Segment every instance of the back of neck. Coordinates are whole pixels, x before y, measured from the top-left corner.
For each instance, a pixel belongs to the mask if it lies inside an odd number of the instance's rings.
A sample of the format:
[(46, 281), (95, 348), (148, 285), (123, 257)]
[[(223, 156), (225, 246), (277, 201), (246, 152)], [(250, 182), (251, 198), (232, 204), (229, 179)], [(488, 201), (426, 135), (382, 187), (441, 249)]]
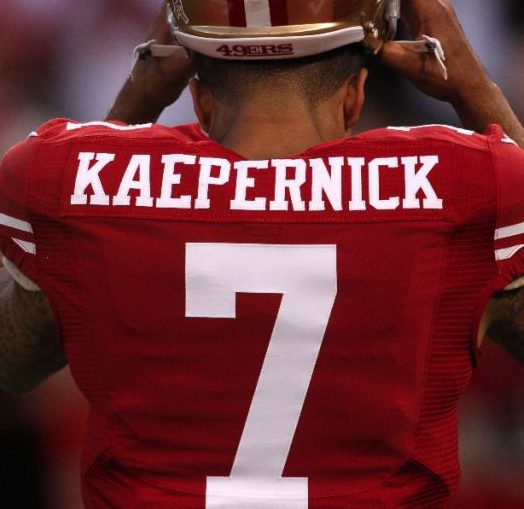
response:
[(343, 128), (343, 124), (329, 110), (325, 111), (321, 108), (313, 110), (301, 101), (292, 100), (284, 103), (280, 100), (278, 104), (269, 104), (253, 103), (246, 107), (233, 112), (226, 109), (217, 112), (210, 127), (210, 137), (227, 148), (249, 159), (258, 160), (277, 158), (285, 158), (302, 153), (312, 146), (342, 137), (346, 134)]

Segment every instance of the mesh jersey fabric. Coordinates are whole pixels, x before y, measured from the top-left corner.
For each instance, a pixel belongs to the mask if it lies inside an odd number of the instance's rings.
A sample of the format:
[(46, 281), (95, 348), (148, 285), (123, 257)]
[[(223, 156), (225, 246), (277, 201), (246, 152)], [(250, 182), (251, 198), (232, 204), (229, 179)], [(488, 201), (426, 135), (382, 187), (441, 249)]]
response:
[(459, 477), (457, 453), (457, 404), (477, 360), (476, 337), (480, 315), (489, 296), (524, 273), (523, 152), (495, 125), (484, 136), (441, 126), (383, 129), (313, 147), (301, 155), (272, 161), (249, 161), (204, 137), (195, 125), (175, 128), (100, 123), (82, 124), (61, 119), (48, 123), (6, 155), (0, 171), (0, 246), (3, 254), (42, 289), (50, 301), (60, 337), (77, 384), (91, 405), (82, 471), (86, 508), (308, 507), (318, 509), (385, 507), (445, 507), (455, 492)]

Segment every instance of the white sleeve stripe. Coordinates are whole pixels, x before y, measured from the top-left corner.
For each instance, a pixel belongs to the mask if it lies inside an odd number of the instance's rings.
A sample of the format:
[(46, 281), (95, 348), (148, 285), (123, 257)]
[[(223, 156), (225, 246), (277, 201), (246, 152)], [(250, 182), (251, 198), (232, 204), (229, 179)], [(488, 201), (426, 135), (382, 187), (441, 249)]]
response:
[(14, 238), (12, 238), (13, 242), (15, 242), (21, 249), (27, 253), (34, 255), (36, 255), (36, 244), (18, 239)]
[(473, 136), (476, 132), (469, 130), (444, 124), (428, 124), (426, 125), (404, 126), (388, 126), (387, 129), (389, 130), (398, 131), (409, 132), (413, 130), (429, 128), (442, 128), (454, 131), (457, 133), (462, 134), (466, 136)]
[(500, 228), (495, 231), (495, 240), (498, 240), (507, 238), (522, 234), (524, 233), (524, 223), (520, 223), (518, 224), (512, 225)]
[(524, 277), (520, 277), (514, 281), (503, 290), (507, 291), (516, 290), (522, 288), (524, 285)]
[(269, 0), (244, 0), (245, 6), (246, 19), (247, 27), (266, 27), (271, 26), (271, 14)]
[(25, 221), (0, 213), (0, 225), (1, 225), (18, 230), (32, 234), (33, 230), (31, 224)]
[(108, 122), (100, 121), (92, 121), (94, 122), (82, 123), (77, 123), (69, 122), (66, 127), (66, 131), (72, 131), (80, 129), (87, 127), (105, 127), (113, 130), (120, 131), (130, 131), (144, 129), (148, 129), (152, 127), (151, 123), (146, 124), (130, 125), (121, 125)]
[(512, 139), (507, 135), (505, 135), (503, 139), (502, 137), (502, 143), (511, 144), (518, 146), (518, 144)]
[(520, 244), (515, 246), (503, 249), (496, 250), (495, 253), (495, 257), (496, 261), (500, 261), (507, 260), (511, 258), (519, 251), (524, 247), (524, 244)]
[(3, 256), (2, 262), (4, 267), (11, 277), (23, 288), (27, 291), (32, 292), (37, 292), (41, 289), (30, 279), (21, 272), (10, 260)]

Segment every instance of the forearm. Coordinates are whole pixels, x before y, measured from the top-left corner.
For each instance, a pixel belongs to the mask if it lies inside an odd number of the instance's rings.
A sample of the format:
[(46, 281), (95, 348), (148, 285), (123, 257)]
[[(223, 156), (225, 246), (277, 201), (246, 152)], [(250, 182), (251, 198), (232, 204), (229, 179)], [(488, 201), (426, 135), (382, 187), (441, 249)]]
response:
[(513, 139), (521, 148), (524, 148), (524, 128), (501, 90), (486, 74), (484, 79), (473, 87), (465, 89), (464, 93), (464, 97), (459, 98), (452, 103), (464, 127), (480, 133), (483, 133), (490, 124), (498, 124), (503, 128), (507, 135)]
[(4, 292), (12, 283), (12, 279), (6, 270), (0, 264), (0, 297)]
[(490, 338), (504, 350), (520, 363), (524, 365), (524, 331), (519, 331), (513, 330), (509, 333), (503, 330), (497, 331), (489, 331), (488, 333)]
[(113, 105), (107, 114), (104, 120), (111, 121), (120, 121), (131, 125), (136, 124), (153, 123), (157, 121), (164, 109), (164, 105), (155, 105), (148, 101), (141, 95), (132, 81), (129, 78), (118, 95)]
[(467, 38), (457, 17), (450, 0), (406, 0), (403, 4), (403, 20), (410, 34), (416, 39), (425, 34), (439, 39), (446, 53), (447, 80), (443, 79), (441, 71), (436, 58), (425, 54), (416, 53), (406, 48), (399, 42), (387, 42), (381, 53), (382, 62), (414, 83), (416, 87), (429, 96), (448, 102), (454, 107), (464, 126), (482, 134), (490, 124), (497, 123), (524, 149), (524, 129), (499, 87), (493, 82)]
[[(145, 54), (136, 60), (132, 74), (127, 80), (106, 117), (108, 121), (115, 120), (124, 122), (128, 124), (140, 124), (156, 122), (164, 109), (175, 102), (181, 95), (193, 73), (191, 60), (185, 49), (176, 46), (170, 56), (157, 58), (152, 55)], [(144, 40), (149, 41), (154, 40), (156, 44), (169, 46), (175, 44), (166, 17), (165, 1), (162, 5), (150, 32)]]
[(45, 297), (42, 292), (27, 292), (20, 287), (11, 280), (4, 280), (6, 270), (2, 270), (2, 288), (0, 296), (0, 387), (9, 392), (17, 394), (29, 391), (51, 374), (63, 367), (67, 362), (56, 340), (56, 333), (50, 308)]
[(524, 364), (524, 288), (512, 291), (500, 293), (493, 298), (488, 305), (486, 312), (489, 323), (487, 330), (487, 335), (502, 348), (505, 350), (521, 363)]

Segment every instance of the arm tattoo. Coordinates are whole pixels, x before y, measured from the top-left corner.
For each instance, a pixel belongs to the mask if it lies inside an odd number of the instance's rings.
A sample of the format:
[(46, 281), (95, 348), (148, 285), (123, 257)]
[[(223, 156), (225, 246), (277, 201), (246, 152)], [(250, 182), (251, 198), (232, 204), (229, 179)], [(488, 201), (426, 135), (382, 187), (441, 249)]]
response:
[(12, 280), (3, 281), (0, 297), (0, 386), (10, 392), (17, 393), (25, 392), (33, 388), (51, 374), (57, 371), (67, 363), (56, 339), (56, 332), (54, 322), (49, 304), (43, 292), (27, 292)]
[(524, 364), (524, 288), (500, 293), (495, 295), (488, 305), (490, 317), (490, 323), (488, 327), (488, 335), (498, 344), (520, 362)]

